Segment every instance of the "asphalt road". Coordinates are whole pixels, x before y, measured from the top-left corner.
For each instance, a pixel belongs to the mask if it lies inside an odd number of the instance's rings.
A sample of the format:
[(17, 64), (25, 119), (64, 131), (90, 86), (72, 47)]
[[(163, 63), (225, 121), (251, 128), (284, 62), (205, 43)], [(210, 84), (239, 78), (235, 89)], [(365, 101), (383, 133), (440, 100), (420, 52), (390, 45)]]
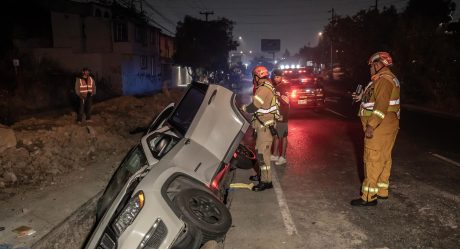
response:
[[(432, 154), (440, 155), (460, 162), (460, 136), (458, 120), (443, 118), (424, 113), (403, 110), (400, 130), (393, 153), (393, 168), (390, 180), (390, 195), (388, 200), (380, 201), (376, 207), (350, 207), (349, 200), (359, 197), (360, 185), (363, 177), (362, 158), (363, 136), (361, 126), (350, 98), (342, 94), (329, 94), (326, 109), (319, 112), (308, 110), (298, 110), (293, 112), (289, 121), (289, 140), (287, 154), (288, 163), (284, 166), (274, 166), (279, 184), (275, 184), (275, 190), (270, 190), (259, 193), (238, 190), (233, 199), (232, 212), (236, 229), (230, 230), (224, 248), (405, 248), (459, 248), (460, 240), (460, 167), (440, 159)], [(250, 172), (240, 172), (239, 180), (244, 181)], [(277, 234), (281, 240), (272, 239)]]

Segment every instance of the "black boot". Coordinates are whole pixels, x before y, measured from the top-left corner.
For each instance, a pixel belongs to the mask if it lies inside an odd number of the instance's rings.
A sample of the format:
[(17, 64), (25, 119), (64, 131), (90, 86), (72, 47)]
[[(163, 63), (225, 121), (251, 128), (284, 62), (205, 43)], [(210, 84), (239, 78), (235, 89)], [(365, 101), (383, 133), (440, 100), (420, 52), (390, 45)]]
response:
[(249, 178), (249, 180), (254, 181), (260, 181), (260, 176), (258, 175), (251, 175)]
[(253, 187), (252, 190), (257, 192), (260, 191), (264, 191), (264, 190), (273, 188), (273, 186), (271, 182), (259, 182), (259, 184)]
[(377, 199), (374, 200), (369, 202), (364, 200), (360, 198), (358, 199), (353, 200), (349, 203), (353, 206), (374, 206), (378, 204)]

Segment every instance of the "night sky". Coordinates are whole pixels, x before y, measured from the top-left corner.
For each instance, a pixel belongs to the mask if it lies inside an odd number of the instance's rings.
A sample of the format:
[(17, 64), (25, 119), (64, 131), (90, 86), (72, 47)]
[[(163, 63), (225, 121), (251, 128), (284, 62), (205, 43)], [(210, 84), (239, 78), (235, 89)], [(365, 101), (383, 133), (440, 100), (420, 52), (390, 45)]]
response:
[[(260, 54), (260, 39), (266, 38), (271, 39), (281, 39), (281, 52), (276, 55), (280, 57), (286, 48), (294, 55), (303, 46), (309, 44), (314, 47), (318, 41), (318, 34), (328, 22), (332, 14), (327, 12), (333, 7), (338, 15), (346, 16), (355, 14), (358, 10), (365, 9), (375, 5), (375, 0), (255, 0), (146, 0), (150, 6), (154, 7), (161, 15), (150, 10), (149, 6), (145, 6), (145, 11), (152, 13), (152, 18), (170, 31), (175, 31), (175, 24), (187, 14), (204, 19), (204, 15), (199, 15), (199, 11), (214, 11), (214, 15), (209, 16), (210, 20), (220, 17), (225, 17), (235, 21), (234, 34), (235, 38), (242, 37), (238, 51), (242, 50), (246, 52), (252, 50), (254, 54)], [(380, 10), (385, 6), (393, 5), (401, 12), (406, 5), (408, 0), (379, 0), (378, 6)], [(454, 18), (459, 19), (459, 11), (455, 12)], [(460, 0), (455, 0), (458, 9)]]

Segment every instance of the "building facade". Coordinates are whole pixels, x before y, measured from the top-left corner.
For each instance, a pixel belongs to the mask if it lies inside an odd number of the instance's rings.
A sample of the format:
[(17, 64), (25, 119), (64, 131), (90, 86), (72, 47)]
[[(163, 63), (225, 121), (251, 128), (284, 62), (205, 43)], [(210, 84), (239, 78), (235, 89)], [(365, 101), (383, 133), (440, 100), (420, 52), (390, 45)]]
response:
[(77, 72), (84, 67), (89, 67), (98, 82), (103, 82), (105, 87), (109, 87), (113, 94), (120, 95), (144, 94), (162, 89), (163, 81), (169, 77), (165, 73), (172, 64), (172, 54), (174, 50), (174, 37), (169, 37), (167, 42), (163, 41), (163, 35), (160, 29), (149, 24), (145, 18), (134, 10), (120, 5), (115, 2), (111, 4), (87, 3), (68, 1), (58, 1), (50, 9), (52, 45), (48, 47), (38, 47), (31, 49), (36, 60), (51, 59), (57, 62), (64, 68), (70, 71)]

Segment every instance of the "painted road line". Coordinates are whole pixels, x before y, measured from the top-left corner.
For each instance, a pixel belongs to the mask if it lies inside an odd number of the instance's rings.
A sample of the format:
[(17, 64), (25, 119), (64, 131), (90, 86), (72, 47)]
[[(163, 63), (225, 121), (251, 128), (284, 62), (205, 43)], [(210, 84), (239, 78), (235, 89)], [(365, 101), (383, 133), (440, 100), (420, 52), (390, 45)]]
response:
[(332, 113), (342, 117), (344, 118), (348, 118), (348, 117), (342, 114), (332, 110), (330, 108), (326, 108), (324, 109)]
[(278, 180), (275, 170), (271, 170), (272, 177), (272, 181), (273, 185), (281, 212), (284, 224), (288, 235), (292, 235), (297, 234), (297, 230), (292, 218), (286, 199), (284, 198), (284, 194), (281, 187), (280, 183)]
[(435, 157), (436, 157), (442, 160), (454, 165), (458, 167), (460, 167), (460, 163), (445, 157), (438, 154), (433, 153), (432, 155)]

